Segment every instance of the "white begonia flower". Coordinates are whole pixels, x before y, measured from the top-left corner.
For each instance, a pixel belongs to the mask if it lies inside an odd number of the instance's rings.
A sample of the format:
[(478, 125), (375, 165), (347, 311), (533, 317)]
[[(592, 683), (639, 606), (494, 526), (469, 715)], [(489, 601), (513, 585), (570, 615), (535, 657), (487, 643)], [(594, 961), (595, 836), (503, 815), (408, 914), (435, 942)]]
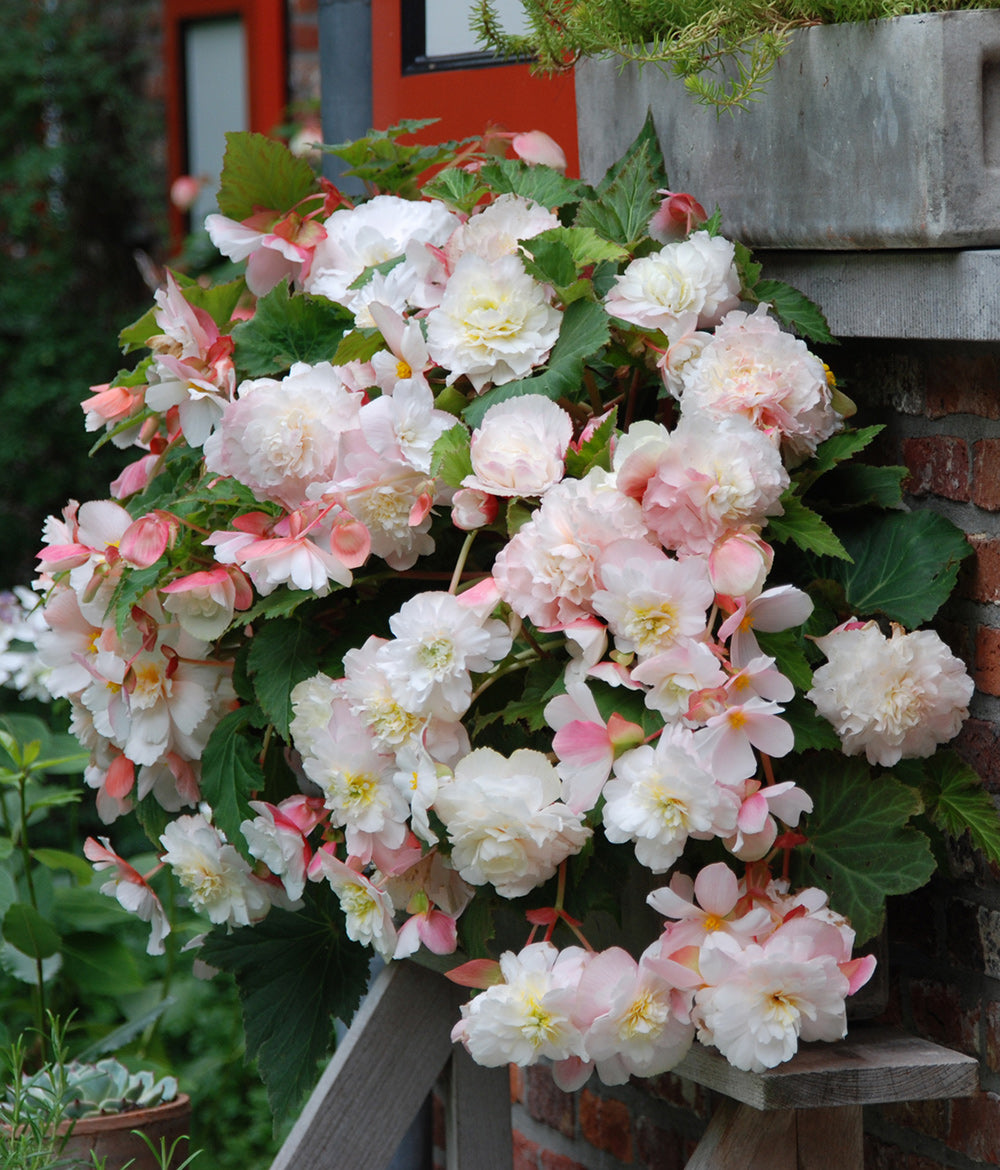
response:
[(668, 726), (654, 745), (643, 745), (623, 754), (614, 764), (614, 778), (605, 785), (604, 823), (607, 840), (617, 843), (633, 840), (638, 861), (655, 873), (665, 872), (679, 859), (689, 837), (728, 836), (735, 830), (740, 801), (733, 791), (716, 782), (708, 761), (699, 757), (693, 732), (679, 725)]
[(573, 433), (572, 420), (565, 410), (544, 396), (532, 394), (522, 396), (499, 403), (487, 410), (480, 425), (471, 436), (470, 449), (473, 474), (462, 479), (463, 486), (501, 497), (543, 495), (547, 489), (563, 479), (565, 454)]
[(806, 695), (836, 730), (846, 755), (865, 754), (870, 763), (889, 768), (902, 758), (929, 757), (938, 745), (954, 738), (966, 717), (975, 685), (963, 666), (934, 631), (919, 631), (908, 634), (895, 625), (890, 639), (884, 636), (873, 621), (863, 625), (849, 623), (815, 640), (829, 661), (814, 672), (812, 689)]
[(446, 383), (451, 384), (464, 374), (478, 392), (489, 383), (498, 385), (524, 377), (545, 361), (559, 334), (562, 314), (548, 302), (545, 288), (528, 275), (518, 257), (508, 254), (491, 263), (470, 253), (459, 260), (448, 282), (441, 303), (427, 316), (427, 342), (431, 357), (449, 372)]
[(240, 383), (237, 399), (228, 405), (216, 430), (204, 443), (207, 470), (233, 477), (253, 490), (259, 498), (272, 500), (297, 509), (306, 499), (306, 489), (313, 483), (329, 480), (334, 474), (341, 435), (358, 427), (363, 396), (346, 388), (336, 368), (326, 361), (314, 366), (298, 362), (283, 379), (264, 378)]
[(446, 244), (444, 251), (449, 260), (454, 263), (464, 254), (474, 254), (489, 261), (517, 252), (519, 241), (529, 239), (543, 232), (561, 226), (558, 217), (546, 208), (530, 199), (509, 193), (501, 195), (456, 230)]
[(518, 898), (553, 875), (563, 859), (578, 852), (592, 833), (562, 801), (562, 784), (554, 767), (540, 752), (520, 748), (508, 759), (492, 749), (480, 747), (457, 764), (452, 782), (441, 783), (434, 808), (444, 823), (453, 846), (452, 863), (464, 879), (473, 885), (492, 884), (502, 897)]
[(461, 1041), (476, 1062), (486, 1067), (495, 1067), (511, 1063), (526, 1067), (543, 1058), (559, 1061), (573, 1058), (587, 1060), (583, 1037), (574, 1020), (578, 983), (589, 957), (581, 948), (573, 947), (560, 950), (548, 942), (530, 944), (517, 954), (506, 952), (500, 958), (501, 983), (488, 988), (462, 1007), (462, 1019), (452, 1031), (452, 1041)]
[(245, 926), (261, 920), (267, 913), (272, 903), (266, 885), (254, 877), (247, 863), (233, 846), (227, 843), (221, 833), (200, 814), (179, 816), (167, 825), (160, 837), (164, 850), (162, 861), (169, 866), (187, 892), (195, 909), (207, 915), (212, 923)]
[(345, 917), (348, 937), (364, 946), (371, 946), (387, 961), (392, 958), (396, 948), (397, 935), (393, 921), (393, 903), (388, 893), (376, 885), (363, 874), (342, 862), (325, 849), (319, 849), (309, 866), (309, 878), (315, 881), (326, 879), (336, 894)]
[(427, 591), (409, 599), (389, 621), (394, 638), (379, 649), (376, 660), (401, 704), (408, 710), (447, 719), (459, 718), (467, 709), (471, 696), (471, 672), (485, 672), (507, 655), (513, 642), (510, 630), (503, 621), (487, 618), (449, 593)]
[(734, 261), (734, 245), (727, 240), (700, 230), (684, 240), (668, 244), (657, 253), (631, 261), (605, 299), (605, 308), (611, 315), (649, 330), (661, 330), (671, 341), (680, 339), (695, 328), (705, 328), (717, 324), (726, 313), (739, 305), (740, 279)]
[(419, 242), (442, 246), (460, 223), (459, 218), (438, 201), (413, 200), (391, 195), (380, 195), (353, 208), (336, 211), (323, 223), (327, 237), (316, 247), (308, 276), (303, 283), (305, 291), (349, 306), (356, 294), (349, 287), (366, 269), (405, 254), (408, 244)]

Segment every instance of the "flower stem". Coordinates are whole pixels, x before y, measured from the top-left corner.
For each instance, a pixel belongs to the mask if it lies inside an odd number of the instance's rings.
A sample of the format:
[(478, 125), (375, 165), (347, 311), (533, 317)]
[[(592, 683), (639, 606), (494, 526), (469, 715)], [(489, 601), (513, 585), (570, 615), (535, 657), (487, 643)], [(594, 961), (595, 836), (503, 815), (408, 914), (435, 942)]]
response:
[(467, 559), (476, 535), (476, 531), (469, 531), (466, 536), (459, 554), (449, 587), (448, 592), (454, 596), (457, 591)]

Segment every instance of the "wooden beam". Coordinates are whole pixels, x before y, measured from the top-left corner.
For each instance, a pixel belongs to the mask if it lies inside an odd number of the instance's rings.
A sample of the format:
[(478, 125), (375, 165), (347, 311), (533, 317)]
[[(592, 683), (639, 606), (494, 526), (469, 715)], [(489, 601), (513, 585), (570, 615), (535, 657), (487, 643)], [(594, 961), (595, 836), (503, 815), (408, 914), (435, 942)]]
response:
[(803, 1044), (791, 1062), (757, 1074), (734, 1069), (718, 1051), (697, 1045), (674, 1071), (679, 1075), (760, 1110), (804, 1109), (974, 1095), (978, 1087), (978, 1062), (973, 1058), (891, 1028), (853, 1026), (850, 1035), (840, 1042)]
[[(450, 1034), (467, 994), (435, 973), (409, 962), (391, 963), (377, 977), (359, 1012), (269, 1170), (385, 1170), (411, 1122), (452, 1054)], [(488, 1165), (480, 1155), (475, 1166), (484, 1168)], [(509, 1094), (506, 1098), (509, 1129)]]
[(476, 1064), (461, 1046), (454, 1048), (451, 1060), (446, 1111), (446, 1170), (511, 1170), (513, 1155), (509, 1069), (507, 1065), (496, 1068), (485, 1068)]

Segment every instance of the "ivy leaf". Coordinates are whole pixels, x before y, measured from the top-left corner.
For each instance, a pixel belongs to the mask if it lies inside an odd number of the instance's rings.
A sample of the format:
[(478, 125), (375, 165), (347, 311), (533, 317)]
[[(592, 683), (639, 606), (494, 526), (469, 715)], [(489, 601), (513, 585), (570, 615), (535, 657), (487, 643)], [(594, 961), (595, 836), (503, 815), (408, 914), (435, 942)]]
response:
[(568, 178), (555, 169), (539, 164), (530, 165), (516, 159), (499, 159), (482, 165), (478, 176), (497, 194), (512, 193), (532, 200), (551, 210), (565, 204), (579, 201), (586, 189), (580, 181)]
[(1000, 818), (992, 799), (977, 773), (951, 750), (938, 752), (924, 763), (926, 780), (921, 789), (932, 822), (953, 837), (959, 837), (967, 830), (974, 846), (995, 864), (1000, 864)]
[(609, 319), (602, 306), (594, 302), (581, 300), (573, 303), (564, 312), (559, 336), (550, 356), (546, 370), (538, 375), (496, 387), (475, 399), (464, 411), (464, 417), (471, 426), (478, 426), (490, 406), (510, 398), (531, 394), (541, 394), (554, 400), (564, 396), (578, 396), (581, 388), (584, 360), (599, 351), (610, 340)]
[(34, 959), (45, 959), (59, 952), (63, 941), (54, 926), (31, 906), (24, 903), (14, 903), (7, 911), (3, 919), (2, 932), (4, 940), (24, 954)]
[(267, 376), (287, 371), (294, 362), (316, 363), (333, 359), (346, 333), (353, 325), (353, 317), (346, 309), (324, 298), (305, 295), (292, 296), (286, 279), (258, 300), (254, 316), (233, 328), (235, 362), (245, 376), (251, 378)]
[(761, 302), (768, 302), (781, 321), (809, 340), (821, 344), (837, 344), (821, 309), (803, 293), (781, 281), (766, 279), (757, 281), (753, 287), (753, 295)]
[(226, 714), (213, 731), (202, 755), (202, 794), (213, 810), (215, 826), (223, 832), (230, 843), (239, 849), (244, 845), (240, 824), (254, 815), (248, 803), (252, 793), (263, 788), (264, 780), (255, 745), (244, 733), (253, 724), (255, 717), (254, 707), (248, 705)]
[(907, 824), (910, 818), (923, 810), (920, 794), (886, 774), (873, 776), (865, 761), (830, 755), (818, 758), (800, 783), (813, 798), (814, 807), (803, 828), (809, 842), (794, 852), (795, 884), (816, 885), (829, 893), (831, 908), (849, 917), (860, 944), (877, 934), (883, 921), (885, 897), (917, 890), (929, 880), (936, 867), (927, 837)]
[(313, 1087), (317, 1074), (317, 1064), (331, 1049), (333, 1018), (349, 1023), (367, 987), (370, 952), (345, 936), (339, 911), (334, 908), (332, 891), (309, 889), (305, 908), (295, 913), (273, 908), (263, 923), (234, 930), (216, 929), (207, 938), (198, 954), (209, 964), (234, 974), (239, 991), (246, 1030), (247, 1059), (256, 1060), (275, 1119), (291, 1116), (304, 1094)]
[(781, 542), (790, 541), (803, 550), (848, 561), (850, 557), (841, 541), (822, 517), (804, 504), (796, 495), (788, 492), (781, 497), (784, 513), (780, 516), (769, 517), (767, 528), (768, 538)]
[(256, 698), (262, 710), (284, 739), (288, 739), (291, 716), (291, 691), (300, 682), (319, 672), (320, 648), (313, 630), (305, 623), (286, 618), (271, 620), (262, 624), (251, 641), (247, 669), (253, 681)]
[(911, 630), (931, 620), (954, 589), (961, 561), (973, 552), (963, 532), (947, 519), (929, 510), (910, 513), (894, 512), (867, 524), (862, 530), (844, 534), (844, 545), (853, 563), (832, 562), (827, 566), (822, 574), (842, 583), (850, 608), (859, 615), (881, 614)]
[(470, 435), (468, 429), (461, 424), (457, 424), (441, 435), (434, 444), (432, 456), (431, 474), (445, 483), (448, 487), (459, 488), (465, 477), (473, 473), (470, 451)]
[(285, 145), (262, 134), (250, 132), (230, 132), (225, 134), (226, 146), (217, 202), (222, 215), (240, 222), (260, 210), (288, 211), (318, 189), (315, 174), (307, 161), (292, 154)]

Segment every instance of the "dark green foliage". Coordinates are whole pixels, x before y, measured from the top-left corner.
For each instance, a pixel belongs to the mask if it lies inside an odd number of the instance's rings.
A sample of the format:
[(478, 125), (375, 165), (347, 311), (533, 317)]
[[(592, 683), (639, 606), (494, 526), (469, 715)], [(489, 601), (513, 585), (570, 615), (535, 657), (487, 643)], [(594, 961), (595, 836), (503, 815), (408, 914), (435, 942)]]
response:
[(112, 377), (121, 364), (114, 338), (124, 322), (136, 317), (150, 300), (132, 253), (154, 251), (156, 235), (147, 214), (165, 184), (150, 165), (151, 117), (141, 94), (141, 62), (138, 50), (144, 22), (155, 9), (142, 1), (109, 9), (98, 0), (4, 0), (0, 52), (0, 141), (4, 145), (0, 178), (0, 361), (4, 426), (0, 432), (0, 546), (6, 582), (29, 578), (43, 516), (60, 508), (68, 497), (104, 496), (122, 458), (110, 447), (91, 461), (79, 406), (93, 380)]

